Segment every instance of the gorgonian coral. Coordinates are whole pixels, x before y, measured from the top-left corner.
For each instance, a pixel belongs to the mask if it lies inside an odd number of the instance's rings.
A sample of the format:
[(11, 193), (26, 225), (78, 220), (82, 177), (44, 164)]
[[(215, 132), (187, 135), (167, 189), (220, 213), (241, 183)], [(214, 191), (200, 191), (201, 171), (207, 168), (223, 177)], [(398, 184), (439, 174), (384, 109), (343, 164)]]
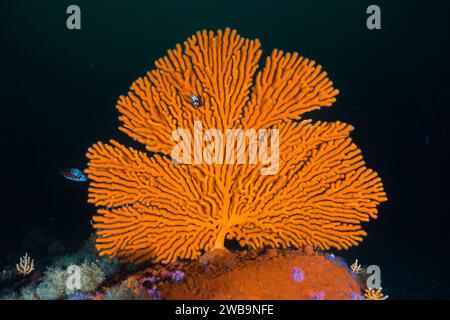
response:
[[(156, 62), (156, 68), (134, 82), (126, 96), (121, 96), (117, 104), (122, 123), (121, 130), (145, 146), (150, 153), (141, 152), (112, 140), (107, 144), (98, 142), (88, 150), (89, 201), (100, 208), (93, 219), (98, 236), (96, 245), (101, 254), (119, 258), (124, 262), (140, 263), (147, 260), (169, 262), (179, 258), (196, 258), (205, 250), (224, 247), (224, 239), (236, 239), (241, 245), (256, 248), (267, 246), (280, 247), (313, 245), (323, 249), (334, 247), (339, 249), (358, 244), (366, 233), (361, 227), (361, 223), (377, 217), (377, 205), (386, 199), (381, 180), (375, 172), (366, 167), (360, 152), (349, 136), (352, 126), (339, 122), (315, 122), (300, 119), (305, 112), (332, 105), (338, 93), (319, 65), (298, 55), (275, 50), (267, 59), (262, 70), (258, 71), (258, 62), (261, 55), (260, 42), (243, 38), (233, 30), (227, 29), (216, 33), (205, 31), (197, 33)], [(256, 130), (272, 128), (279, 131), (279, 169), (272, 175), (261, 174), (264, 163), (229, 164), (211, 161), (181, 164), (171, 161), (171, 152), (177, 144), (172, 135), (179, 128), (195, 131), (196, 123), (201, 123), (205, 131), (214, 128), (224, 132), (228, 129)], [(252, 143), (235, 147), (249, 156)], [(223, 157), (223, 151), (215, 151), (215, 155)], [(199, 99), (192, 104), (192, 96)]]

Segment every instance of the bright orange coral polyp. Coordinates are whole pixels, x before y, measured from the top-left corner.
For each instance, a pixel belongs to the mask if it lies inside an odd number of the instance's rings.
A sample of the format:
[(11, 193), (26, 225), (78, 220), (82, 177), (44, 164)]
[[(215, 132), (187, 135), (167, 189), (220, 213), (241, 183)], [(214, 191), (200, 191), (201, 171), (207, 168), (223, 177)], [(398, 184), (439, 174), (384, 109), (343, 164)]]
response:
[[(349, 136), (353, 128), (341, 122), (315, 122), (300, 119), (304, 113), (332, 105), (338, 93), (319, 65), (295, 53), (291, 54), (276, 50), (266, 59), (264, 67), (258, 71), (258, 63), (261, 55), (260, 42), (240, 37), (235, 30), (198, 32), (156, 62), (156, 68), (134, 82), (126, 96), (121, 96), (117, 104), (122, 124), (120, 129), (132, 138), (143, 144), (149, 153), (136, 150), (111, 140), (108, 144), (98, 142), (88, 150), (89, 201), (99, 208), (93, 219), (98, 236), (96, 245), (101, 254), (126, 262), (139, 263), (148, 261), (168, 263), (179, 258), (196, 259), (203, 251), (223, 247), (225, 239), (236, 239), (243, 246), (258, 248), (269, 246), (285, 248), (313, 245), (322, 249), (345, 248), (358, 244), (366, 234), (360, 224), (377, 217), (377, 204), (387, 200), (381, 180), (375, 172), (366, 167), (360, 152)], [(280, 164), (276, 175), (260, 175), (261, 164), (214, 164), (176, 165), (170, 159), (171, 150), (177, 143), (171, 139), (172, 132), (178, 128), (193, 130), (194, 121), (201, 121), (204, 129), (260, 129), (279, 128)], [(193, 94), (201, 98), (202, 106), (196, 109), (188, 98)]]

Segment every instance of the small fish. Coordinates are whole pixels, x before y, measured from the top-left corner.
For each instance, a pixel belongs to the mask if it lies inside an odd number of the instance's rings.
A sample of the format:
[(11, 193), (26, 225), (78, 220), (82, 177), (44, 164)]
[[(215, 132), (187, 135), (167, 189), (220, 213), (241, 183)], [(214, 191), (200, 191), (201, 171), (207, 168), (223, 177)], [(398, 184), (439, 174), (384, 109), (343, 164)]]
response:
[(61, 172), (64, 177), (69, 180), (79, 182), (83, 182), (87, 181), (87, 177), (85, 175), (81, 170), (74, 168), (70, 168), (66, 169)]
[(200, 108), (202, 104), (201, 105), (201, 101), (199, 97), (193, 94), (190, 97), (190, 99), (193, 105), (196, 109)]

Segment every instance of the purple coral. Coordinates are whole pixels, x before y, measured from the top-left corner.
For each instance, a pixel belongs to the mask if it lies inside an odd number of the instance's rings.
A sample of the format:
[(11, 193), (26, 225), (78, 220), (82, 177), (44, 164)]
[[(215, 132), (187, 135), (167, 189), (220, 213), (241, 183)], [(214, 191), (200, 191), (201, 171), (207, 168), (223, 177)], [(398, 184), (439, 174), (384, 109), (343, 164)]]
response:
[(296, 268), (293, 268), (291, 273), (293, 278), (295, 282), (299, 282), (303, 281), (304, 277), (304, 272), (298, 267), (294, 267)]
[(324, 300), (325, 294), (323, 291), (321, 291), (315, 295), (314, 294), (311, 298), (311, 300)]
[(157, 300), (161, 298), (161, 292), (155, 287), (151, 288), (153, 289), (148, 289), (147, 292), (149, 295), (153, 300)]
[(176, 282), (183, 281), (185, 277), (185, 273), (179, 270), (175, 271), (172, 275), (172, 280)]

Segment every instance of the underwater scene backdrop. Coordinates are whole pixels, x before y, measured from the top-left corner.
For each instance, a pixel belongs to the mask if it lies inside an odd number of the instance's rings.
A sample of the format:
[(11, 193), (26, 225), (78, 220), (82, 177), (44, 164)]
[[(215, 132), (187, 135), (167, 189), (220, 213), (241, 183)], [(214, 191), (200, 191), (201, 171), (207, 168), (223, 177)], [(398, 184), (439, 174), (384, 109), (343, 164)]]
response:
[[(377, 1), (383, 17), (381, 30), (369, 30), (366, 25), (368, 1), (348, 1), (341, 3), (330, 1), (192, 1), (76, 1), (81, 10), (81, 30), (69, 30), (66, 26), (68, 1), (51, 2), (17, 1), (2, 4), (1, 56), (3, 63), (0, 145), (2, 171), (0, 241), (0, 298), (57, 299), (67, 297), (75, 299), (127, 299), (126, 291), (145, 288), (145, 294), (153, 299), (186, 297), (174, 289), (195, 268), (187, 262), (169, 267), (152, 265), (143, 270), (136, 266), (120, 266), (119, 261), (97, 256), (97, 250), (123, 258), (106, 239), (115, 237), (114, 231), (108, 231), (108, 213), (95, 220), (96, 204), (106, 210), (120, 203), (121, 217), (140, 214), (122, 206), (135, 189), (125, 190), (126, 195), (106, 192), (103, 183), (127, 184), (129, 177), (112, 178), (105, 173), (123, 163), (133, 161), (124, 146), (169, 155), (167, 145), (141, 138), (140, 117), (133, 97), (139, 96), (139, 90), (129, 93), (130, 85), (155, 67), (155, 61), (200, 30), (223, 31), (229, 42), (232, 28), (244, 39), (259, 39), (260, 43), (238, 44), (250, 58), (262, 54), (259, 61), (249, 62), (246, 66), (262, 68), (274, 48), (295, 53), (321, 64), (332, 84), (305, 61), (307, 71), (320, 79), (314, 84), (323, 95), (314, 103), (325, 107), (319, 110), (305, 103), (301, 112), (260, 120), (255, 106), (239, 123), (275, 123), (299, 118), (325, 122), (342, 122), (355, 127), (350, 135), (364, 157), (365, 165), (376, 173), (373, 186), (363, 188), (378, 205), (375, 210), (373, 201), (355, 224), (361, 223), (367, 237), (357, 231), (349, 239), (329, 237), (330, 241), (314, 243), (318, 248), (304, 250), (296, 263), (304, 263), (304, 256), (324, 256), (323, 269), (332, 270), (338, 264), (355, 273), (351, 265), (356, 258), (363, 266), (380, 266), (383, 292), (393, 299), (450, 299), (448, 270), (450, 263), (448, 255), (449, 235), (448, 181), (450, 177), (448, 76), (443, 62), (448, 55), (448, 20), (444, 17), (448, 5), (440, 2), (398, 1)], [(161, 83), (169, 83), (183, 92), (179, 101), (185, 114), (196, 115), (209, 108), (209, 103), (186, 74), (185, 84), (180, 85), (167, 61), (159, 60), (157, 67), (170, 73), (162, 76)], [(201, 252), (188, 247), (186, 252), (169, 248), (162, 253), (140, 252), (139, 241), (125, 260), (173, 262), (178, 257), (197, 257)], [(73, 264), (80, 264), (85, 286), (80, 292), (69, 292), (57, 285), (64, 276), (62, 270)], [(229, 232), (244, 236), (241, 242), (226, 238), (201, 247), (258, 248), (261, 243), (250, 236), (253, 230), (234, 229)], [(250, 252), (228, 260), (238, 264), (255, 259), (274, 273), (273, 265), (285, 263), (285, 254), (270, 251), (254, 258)], [(287, 268), (295, 282), (309, 281), (308, 275), (320, 269)], [(173, 204), (187, 192), (181, 183), (179, 189), (170, 189)], [(97, 142), (119, 141), (114, 152), (105, 151)], [(343, 126), (329, 134), (337, 139), (347, 135)], [(184, 174), (173, 171), (161, 183), (171, 176), (189, 178), (195, 173)], [(19, 261), (33, 270), (23, 270), (23, 277), (17, 274)], [(324, 292), (316, 291), (305, 298), (324, 299)], [(342, 273), (341, 281), (356, 286), (352, 278)], [(302, 66), (295, 56), (289, 66)], [(113, 290), (96, 292), (101, 284)], [(249, 77), (242, 87), (258, 82)], [(133, 282), (125, 277), (130, 274), (138, 274)], [(173, 170), (161, 165), (153, 171)], [(287, 244), (276, 238), (272, 246)], [(164, 290), (154, 283), (165, 280)], [(157, 114), (153, 113), (151, 120), (157, 122)], [(247, 97), (236, 95), (236, 102)], [(209, 197), (206, 192), (198, 202)], [(229, 281), (219, 277), (217, 283)], [(214, 118), (214, 111), (205, 118)], [(119, 112), (126, 117), (119, 121)], [(239, 278), (238, 273), (226, 276)], [(150, 87), (143, 82), (141, 89)]]

